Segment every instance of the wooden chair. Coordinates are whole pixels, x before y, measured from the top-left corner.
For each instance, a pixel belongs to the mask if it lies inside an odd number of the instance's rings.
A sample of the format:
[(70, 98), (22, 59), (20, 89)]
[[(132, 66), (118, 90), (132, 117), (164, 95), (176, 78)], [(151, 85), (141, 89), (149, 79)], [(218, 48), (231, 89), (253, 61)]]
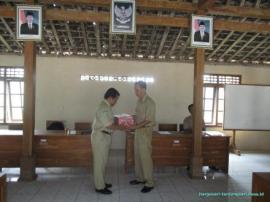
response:
[(6, 178), (6, 174), (0, 173), (0, 202), (6, 202), (7, 200), (7, 185)]
[(74, 125), (75, 130), (79, 133), (77, 134), (83, 134), (81, 135), (86, 134), (91, 134), (92, 130), (92, 123), (90, 122), (75, 122)]
[(57, 120), (46, 120), (46, 129), (49, 130), (64, 130), (65, 128), (63, 121)]
[(177, 131), (177, 124), (168, 124), (160, 123), (158, 126), (158, 130), (161, 131)]

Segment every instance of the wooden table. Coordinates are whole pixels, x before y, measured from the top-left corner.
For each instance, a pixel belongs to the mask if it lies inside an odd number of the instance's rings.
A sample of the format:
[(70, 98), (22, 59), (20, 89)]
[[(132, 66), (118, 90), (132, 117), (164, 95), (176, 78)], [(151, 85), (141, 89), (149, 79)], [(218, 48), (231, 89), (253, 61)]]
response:
[[(33, 153), (35, 157), (36, 167), (90, 167), (91, 163), (92, 154), (91, 149), (91, 144), (90, 135), (65, 135), (64, 131), (35, 131), (36, 135), (34, 135), (33, 142)], [(0, 167), (20, 167), (20, 163), (22, 147), (22, 131), (0, 131)]]
[(252, 178), (252, 193), (259, 193), (257, 194), (263, 193), (263, 195), (261, 196), (252, 196), (252, 202), (269, 202), (270, 200), (270, 173), (262, 172), (254, 172)]
[[(191, 157), (192, 139), (192, 134), (183, 134), (175, 132), (153, 132), (152, 145), (152, 153), (153, 163), (155, 167), (170, 166), (185, 166), (189, 165)], [(228, 173), (229, 157), (229, 136), (203, 136), (202, 141), (202, 146), (203, 166), (215, 166), (220, 169), (221, 169), (226, 173)], [(125, 167), (126, 171), (130, 168), (134, 166), (134, 138), (132, 133), (128, 133), (126, 138), (125, 161)]]

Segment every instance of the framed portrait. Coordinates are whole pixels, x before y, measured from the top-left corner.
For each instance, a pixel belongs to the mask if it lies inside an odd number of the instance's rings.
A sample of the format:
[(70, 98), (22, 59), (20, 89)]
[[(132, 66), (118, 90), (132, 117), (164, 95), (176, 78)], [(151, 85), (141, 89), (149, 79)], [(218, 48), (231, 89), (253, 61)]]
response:
[(203, 16), (192, 15), (191, 24), (191, 47), (193, 47), (206, 48), (211, 49), (213, 44), (213, 17)]
[(16, 39), (19, 40), (31, 40), (35, 41), (42, 40), (42, 6), (32, 5), (34, 6), (28, 5), (17, 5), (16, 8)]
[(111, 12), (110, 29), (111, 33), (118, 34), (136, 34), (136, 9), (135, 0), (112, 0), (111, 7)]

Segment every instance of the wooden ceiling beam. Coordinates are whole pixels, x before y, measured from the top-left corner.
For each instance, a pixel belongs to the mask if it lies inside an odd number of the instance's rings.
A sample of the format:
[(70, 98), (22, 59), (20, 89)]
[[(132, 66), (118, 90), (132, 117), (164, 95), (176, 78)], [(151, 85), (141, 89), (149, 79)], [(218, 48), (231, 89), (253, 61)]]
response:
[(149, 42), (148, 47), (146, 53), (146, 57), (148, 57), (151, 53), (154, 40), (156, 36), (157, 31), (157, 27), (154, 27), (149, 41), (148, 44)]
[[(96, 13), (83, 12), (73, 11), (58, 11), (56, 12), (52, 9), (45, 12), (46, 19), (53, 20), (62, 20), (79, 21), (83, 21), (90, 22), (88, 21), (102, 22), (109, 23), (110, 19), (110, 14), (102, 12)], [(138, 25), (149, 25), (166, 26), (179, 27), (188, 28), (190, 27), (189, 18), (187, 17), (177, 17), (155, 16), (147, 16), (136, 16), (136, 21)], [(243, 32), (249, 31), (260, 32), (270, 32), (270, 25), (264, 24), (249, 23), (245, 22), (241, 22), (222, 20), (214, 20), (214, 29), (218, 30), (238, 31)]]
[(206, 10), (212, 7), (213, 7), (213, 6), (215, 2), (214, 0), (199, 0), (198, 5), (198, 9), (202, 10)]
[(96, 47), (98, 55), (102, 54), (101, 53), (101, 49), (100, 36), (100, 28), (98, 27), (100, 27), (99, 23), (96, 23), (96, 25), (94, 25), (95, 34), (96, 40)]
[(241, 0), (240, 5), (240, 7), (244, 6), (246, 0)]
[(109, 41), (108, 54), (110, 57), (112, 54), (112, 35), (109, 31), (108, 35), (109, 33)]
[(243, 17), (256, 18), (266, 19), (270, 19), (270, 9), (254, 8), (250, 7), (246, 7), (228, 6), (218, 6), (220, 7), (215, 6), (213, 7), (208, 9), (207, 12), (210, 14), (214, 15), (233, 16)]
[(242, 58), (241, 59), (240, 61), (243, 61), (244, 60), (253, 53), (261, 46), (267, 42), (270, 38), (270, 36), (269, 36), (265, 38), (259, 43), (251, 50)]
[(47, 44), (43, 38), (42, 43), (42, 44), (45, 48), (48, 53), (49, 53), (49, 49), (50, 50), (48, 45)]
[[(270, 19), (270, 9), (245, 7), (233, 6), (225, 5), (227, 6), (213, 6), (212, 0), (204, 0), (201, 7), (203, 8), (207, 8), (207, 13), (214, 15), (225, 15), (232, 16), (249, 17), (266, 19)], [(136, 7), (145, 9), (164, 10), (169, 10), (181, 12), (194, 13), (199, 9), (200, 3), (198, 4), (182, 2), (163, 1), (145, 0), (136, 0)], [(86, 4), (96, 6), (102, 6), (109, 7), (111, 3), (111, 0), (40, 0), (39, 3), (50, 4), (73, 4), (71, 5), (78, 4)], [(13, 17), (12, 16), (16, 9), (9, 7), (9, 9), (1, 10), (0, 8), (0, 12), (2, 16), (6, 16)]]
[(254, 58), (252, 59), (256, 60), (260, 57), (262, 56), (260, 55), (264, 55), (263, 54), (268, 52), (269, 50), (270, 52), (270, 43), (268, 47), (264, 47), (266, 48), (262, 51)]
[(85, 50), (87, 53), (88, 55), (89, 51), (88, 43), (87, 39), (87, 35), (84, 23), (82, 22), (80, 23), (83, 37), (84, 42)]
[(138, 27), (136, 32), (136, 36), (135, 41), (133, 52), (133, 57), (137, 56), (136, 55), (137, 50), (139, 45), (140, 37), (141, 37), (142, 29), (141, 27)]
[(257, 0), (255, 6), (257, 8), (261, 7), (260, 6), (261, 0)]
[(1, 34), (0, 35), (0, 41), (5, 45), (8, 50), (8, 51), (12, 51), (12, 48), (10, 46)]
[[(207, 9), (208, 14), (225, 15), (233, 16), (250, 17), (269, 19), (270, 15), (269, 9), (263, 9), (255, 8), (257, 9), (247, 7), (231, 6), (228, 5), (224, 6), (214, 6), (214, 0), (200, 0), (198, 4), (194, 3), (190, 3), (184, 2), (179, 3), (178, 1), (165, 1), (143, 0), (136, 0), (136, 7), (139, 8), (144, 9), (165, 10), (169, 10), (181, 12), (194, 13), (199, 9)], [(109, 7), (111, 3), (111, 0), (39, 0), (40, 3), (49, 4), (86, 4), (90, 5), (97, 6)], [(258, 0), (256, 4), (260, 4), (259, 0)], [(243, 5), (243, 0), (241, 2)]]
[(51, 27), (56, 41), (59, 49), (60, 49), (61, 55), (62, 53), (62, 48), (58, 35), (55, 27), (52, 21), (50, 20), (49, 22)]
[(67, 32), (71, 47), (74, 48), (75, 47), (73, 39), (71, 33), (69, 26), (67, 22), (63, 23), (65, 24), (65, 27)]
[[(68, 36), (69, 41), (72, 48), (74, 48), (75, 47), (74, 42), (72, 38), (71, 32), (67, 21), (64, 22), (64, 23)], [(64, 10), (65, 10), (64, 6), (61, 6), (61, 9)]]
[[(110, 14), (107, 12), (98, 12), (100, 13), (81, 11), (72, 11), (62, 10), (48, 9), (44, 11), (45, 15), (45, 19), (48, 20), (71, 21), (86, 22), (94, 22), (92, 21), (98, 22), (109, 23), (110, 19)], [(270, 32), (270, 25), (266, 24), (253, 23), (245, 22), (241, 22), (229, 20), (214, 20), (214, 29), (217, 30), (238, 31), (241, 32)], [(189, 17), (180, 17), (158, 16), (144, 16), (138, 15), (136, 18), (137, 25), (144, 25), (165, 26), (186, 28), (190, 28), (190, 21)], [(10, 8), (5, 6), (0, 6), (0, 17), (15, 17), (15, 10), (7, 15), (6, 9), (10, 10)], [(270, 15), (270, 12), (268, 11), (268, 15)]]
[(243, 37), (248, 33), (243, 33), (238, 39), (234, 41), (232, 45), (218, 58), (221, 59), (225, 56), (226, 56), (227, 52), (228, 54), (230, 50), (231, 51), (234, 46), (240, 41), (244, 38)]
[(245, 43), (240, 49), (227, 59), (227, 61), (229, 61), (239, 54), (241, 51), (253, 41), (254, 41), (256, 37), (260, 35), (260, 33), (258, 33), (256, 34), (247, 41)]
[(23, 49), (23, 47), (20, 43), (20, 42), (16, 40), (16, 37), (14, 33), (9, 26), (5, 19), (1, 17), (2, 18), (0, 18), (5, 27), (8, 31), (14, 40), (17, 45), (20, 49)]
[(270, 60), (270, 56), (266, 57), (264, 61), (269, 61)]
[[(136, 0), (136, 7), (139, 8), (146, 9), (165, 10), (172, 10), (184, 12), (192, 13), (196, 11), (197, 9), (197, 4), (182, 2), (181, 3), (177, 2), (149, 0)], [(75, 4), (85, 4), (95, 6), (109, 7), (111, 4), (111, 0), (39, 0), (40, 3), (49, 4), (66, 4), (66, 5), (70, 4), (74, 5)]]
[[(100, 34), (100, 26), (99, 22), (93, 21), (94, 28), (95, 32), (96, 42), (96, 47), (98, 55), (102, 54), (101, 53), (101, 49)], [(98, 8), (94, 8), (95, 13), (93, 14), (98, 14)]]
[(170, 30), (170, 27), (166, 27), (166, 28), (163, 34), (162, 39), (159, 46), (158, 50), (156, 54), (156, 58), (158, 58), (159, 57), (161, 53), (165, 43)]
[(15, 6), (14, 8), (10, 6), (0, 6), (0, 17), (13, 18), (15, 18), (16, 14), (15, 10)]
[(226, 42), (233, 34), (235, 32), (231, 31), (226, 37), (226, 38), (222, 40), (222, 42), (211, 52), (212, 53), (207, 56), (207, 60), (213, 56), (214, 54), (215, 56), (215, 54)]
[(177, 47), (177, 45), (182, 33), (182, 29), (180, 29), (176, 38), (170, 51), (168, 55), (170, 58), (172, 56), (174, 52)]
[[(88, 56), (89, 52), (89, 49), (87, 37), (87, 34), (84, 22), (80, 22), (80, 26), (82, 31), (82, 33), (84, 44), (85, 51), (87, 54)], [(80, 6), (78, 6), (78, 10), (81, 11), (82, 10)]]
[(124, 34), (123, 39), (122, 47), (121, 54), (123, 56), (125, 56), (126, 48), (127, 34)]
[(185, 44), (181, 49), (179, 53), (179, 57), (181, 60), (181, 56), (183, 56), (183, 54), (187, 47), (190, 43), (191, 38), (189, 35), (188, 39), (187, 39)]

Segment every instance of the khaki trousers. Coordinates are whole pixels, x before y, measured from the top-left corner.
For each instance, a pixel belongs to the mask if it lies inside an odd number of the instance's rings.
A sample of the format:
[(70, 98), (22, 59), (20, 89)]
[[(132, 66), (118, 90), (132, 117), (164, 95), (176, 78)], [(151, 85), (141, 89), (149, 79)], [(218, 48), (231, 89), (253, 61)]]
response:
[(152, 128), (144, 128), (140, 129), (137, 129), (135, 132), (134, 148), (135, 162), (135, 171), (136, 179), (139, 181), (146, 181), (145, 186), (152, 187), (154, 186), (153, 179), (153, 172), (152, 151)]
[(91, 138), (92, 149), (93, 157), (93, 168), (94, 184), (96, 189), (104, 189), (105, 187), (105, 169), (107, 164), (111, 142), (111, 135), (106, 134), (97, 131), (97, 132), (92, 133)]

